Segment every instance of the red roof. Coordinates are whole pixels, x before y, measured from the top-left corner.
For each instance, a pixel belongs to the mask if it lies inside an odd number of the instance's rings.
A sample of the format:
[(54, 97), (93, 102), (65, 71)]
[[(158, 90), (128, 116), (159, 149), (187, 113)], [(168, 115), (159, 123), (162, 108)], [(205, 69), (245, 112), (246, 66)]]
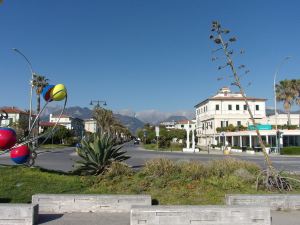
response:
[(179, 120), (181, 121), (177, 121), (176, 124), (188, 124), (188, 121), (190, 124), (194, 124), (194, 122), (190, 120)]
[(38, 124), (42, 127), (50, 127), (55, 126), (55, 123), (53, 122), (42, 121)]
[[(14, 107), (1, 107), (0, 110), (1, 111), (8, 113), (15, 114), (24, 114), (29, 115), (29, 113), (30, 112), (24, 111), (18, 108), (13, 106)], [(31, 115), (34, 116), (36, 115)]]

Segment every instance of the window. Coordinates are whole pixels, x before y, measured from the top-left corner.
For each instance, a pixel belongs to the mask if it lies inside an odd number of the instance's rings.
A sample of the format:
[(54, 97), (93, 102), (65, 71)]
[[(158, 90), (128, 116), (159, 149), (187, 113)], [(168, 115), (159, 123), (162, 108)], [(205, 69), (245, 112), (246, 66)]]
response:
[(221, 128), (225, 127), (224, 126), (224, 121), (221, 121)]
[(256, 109), (258, 112), (259, 108), (259, 105), (256, 105)]
[(240, 106), (238, 105), (236, 105), (236, 110), (239, 111), (240, 110)]
[(244, 107), (244, 110), (247, 110), (247, 105), (244, 105), (243, 109)]
[(232, 105), (228, 105), (228, 110), (232, 110)]
[(219, 110), (219, 104), (216, 105), (216, 110)]
[(228, 127), (228, 121), (221, 121), (221, 127), (223, 128), (224, 127)]
[(237, 121), (237, 126), (241, 126), (241, 121)]
[(184, 125), (181, 125), (181, 128), (184, 128)]

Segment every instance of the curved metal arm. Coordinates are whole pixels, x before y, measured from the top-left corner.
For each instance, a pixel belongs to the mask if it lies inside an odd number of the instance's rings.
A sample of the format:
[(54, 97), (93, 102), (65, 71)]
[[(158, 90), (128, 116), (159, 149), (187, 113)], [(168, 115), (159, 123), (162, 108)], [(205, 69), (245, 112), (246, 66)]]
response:
[(11, 49), (16, 52), (22, 56), (26, 61), (29, 66), (31, 72), (30, 91), (30, 106), (29, 113), (28, 126), (30, 130), (31, 125), (32, 109), (32, 102), (33, 88), (33, 84), (34, 74), (35, 74), (31, 63), (29, 59), (19, 50), (16, 48)]

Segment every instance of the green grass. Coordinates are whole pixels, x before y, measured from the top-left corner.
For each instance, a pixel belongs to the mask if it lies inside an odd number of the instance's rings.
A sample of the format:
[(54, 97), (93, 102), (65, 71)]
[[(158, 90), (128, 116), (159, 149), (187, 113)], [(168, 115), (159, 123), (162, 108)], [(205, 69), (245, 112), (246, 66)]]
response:
[(282, 149), (281, 150), (281, 154), (284, 155), (300, 155), (300, 146), (293, 146), (289, 147), (285, 147)]
[(40, 148), (48, 149), (52, 149), (63, 148), (70, 147), (70, 145), (56, 144), (44, 144), (40, 146), (42, 147)]
[[(145, 167), (136, 173), (123, 164), (115, 166), (104, 175), (100, 176), (86, 176), (86, 177), (60, 173), (53, 171), (48, 171), (37, 168), (29, 168), (21, 166), (4, 167), (0, 167), (0, 174), (1, 178), (0, 187), (0, 202), (4, 202), (27, 203), (31, 201), (31, 195), (38, 193), (81, 193), (85, 194), (89, 193), (98, 194), (149, 194), (161, 204), (224, 204), (224, 198), (225, 194), (233, 193), (271, 193), (266, 191), (261, 190), (257, 192), (255, 188), (255, 175), (258, 173), (259, 169), (255, 164), (231, 159), (216, 161), (206, 164), (202, 164), (195, 162), (189, 163), (183, 162), (177, 163), (164, 159), (156, 159), (146, 163)], [(248, 171), (250, 178), (243, 175), (238, 175), (234, 172), (242, 168)], [(292, 193), (300, 192), (300, 187), (296, 187)]]
[(183, 145), (181, 144), (171, 143), (171, 146), (167, 148), (159, 148), (158, 150), (157, 145), (158, 144), (143, 144), (143, 147), (148, 150), (152, 150), (167, 151), (182, 151), (183, 147)]

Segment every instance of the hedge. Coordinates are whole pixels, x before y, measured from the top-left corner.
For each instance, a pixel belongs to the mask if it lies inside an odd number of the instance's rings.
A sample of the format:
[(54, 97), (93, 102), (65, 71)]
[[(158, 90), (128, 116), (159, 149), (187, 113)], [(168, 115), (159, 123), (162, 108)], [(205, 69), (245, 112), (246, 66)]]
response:
[(289, 147), (285, 147), (281, 149), (281, 154), (284, 155), (300, 155), (300, 146), (291, 146)]

